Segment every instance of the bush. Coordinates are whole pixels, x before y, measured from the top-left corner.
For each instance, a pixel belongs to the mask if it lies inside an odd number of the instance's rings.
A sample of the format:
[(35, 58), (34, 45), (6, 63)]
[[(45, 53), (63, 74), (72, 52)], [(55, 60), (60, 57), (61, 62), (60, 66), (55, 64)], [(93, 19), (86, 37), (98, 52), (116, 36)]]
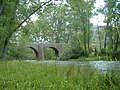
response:
[(74, 59), (78, 59), (80, 57), (88, 57), (88, 53), (82, 50), (74, 49), (67, 49), (69, 50), (65, 50), (65, 52), (57, 59), (60, 60), (64, 61), (67, 60)]
[(63, 52), (65, 53), (63, 53), (59, 56), (57, 60), (63, 61), (70, 60), (71, 54), (72, 56), (72, 51), (68, 49), (67, 49)]
[(112, 56), (113, 60), (120, 60), (120, 51), (116, 51), (112, 53)]

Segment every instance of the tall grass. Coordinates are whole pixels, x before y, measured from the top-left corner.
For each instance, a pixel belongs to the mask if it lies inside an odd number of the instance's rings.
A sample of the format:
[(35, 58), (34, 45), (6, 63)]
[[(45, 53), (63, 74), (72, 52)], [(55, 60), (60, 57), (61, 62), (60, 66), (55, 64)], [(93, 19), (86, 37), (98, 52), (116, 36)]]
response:
[(90, 67), (77, 68), (72, 65), (67, 65), (49, 64), (31, 63), (20, 61), (1, 61), (0, 64), (0, 90), (120, 90), (120, 73), (118, 72), (111, 73), (101, 74), (95, 70)]

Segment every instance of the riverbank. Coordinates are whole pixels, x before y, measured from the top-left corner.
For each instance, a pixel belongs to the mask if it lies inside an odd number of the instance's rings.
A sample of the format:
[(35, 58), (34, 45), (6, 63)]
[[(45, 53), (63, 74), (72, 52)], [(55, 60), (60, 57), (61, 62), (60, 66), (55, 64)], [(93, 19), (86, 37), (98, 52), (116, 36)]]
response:
[(105, 73), (100, 73), (91, 67), (90, 66), (86, 67), (77, 68), (72, 65), (66, 65), (50, 64), (44, 63), (46, 64), (40, 63), (35, 63), (35, 64), (22, 61), (15, 60), (13, 61), (1, 61), (0, 64), (0, 90), (68, 90), (66, 89), (71, 90), (120, 90), (120, 72), (113, 71)]

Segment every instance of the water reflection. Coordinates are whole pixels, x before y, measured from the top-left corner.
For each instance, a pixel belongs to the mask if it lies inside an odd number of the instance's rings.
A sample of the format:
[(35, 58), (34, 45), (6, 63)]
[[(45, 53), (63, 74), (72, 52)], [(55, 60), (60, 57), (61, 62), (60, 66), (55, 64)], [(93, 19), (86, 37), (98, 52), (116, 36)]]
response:
[(89, 62), (91, 66), (99, 70), (120, 70), (120, 61), (93, 61)]
[(73, 65), (78, 67), (89, 66), (90, 66), (98, 70), (106, 71), (109, 70), (120, 70), (120, 61), (80, 61), (82, 62), (74, 61), (55, 61), (51, 60), (47, 61), (49, 60), (45, 61), (41, 61), (31, 60), (27, 60), (27, 62), (37, 63), (41, 63), (45, 64), (43, 63), (54, 64), (52, 63), (63, 65), (70, 65), (68, 64)]

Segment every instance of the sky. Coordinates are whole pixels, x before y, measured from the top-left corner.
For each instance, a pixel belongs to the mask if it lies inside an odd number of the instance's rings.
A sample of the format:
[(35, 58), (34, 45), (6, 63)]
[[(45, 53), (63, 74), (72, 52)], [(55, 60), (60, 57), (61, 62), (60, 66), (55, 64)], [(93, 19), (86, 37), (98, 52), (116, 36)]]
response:
[[(107, 24), (103, 23), (104, 19), (105, 19), (104, 15), (100, 14), (96, 16), (92, 16), (94, 17), (90, 19), (90, 22), (94, 24), (92, 25), (97, 25), (98, 23), (99, 26), (103, 26)], [(96, 0), (95, 6), (96, 8), (103, 7), (105, 5), (104, 0)]]
[[(103, 26), (107, 24), (103, 23), (105, 17), (103, 16), (105, 15), (100, 14), (96, 16), (93, 16), (90, 20), (90, 22), (94, 25), (96, 25)], [(96, 8), (103, 7), (105, 5), (104, 0), (96, 0), (95, 6)], [(31, 21), (35, 21), (39, 18), (34, 15), (32, 15), (31, 19), (33, 20)], [(59, 2), (59, 1), (60, 0), (56, 1)]]

